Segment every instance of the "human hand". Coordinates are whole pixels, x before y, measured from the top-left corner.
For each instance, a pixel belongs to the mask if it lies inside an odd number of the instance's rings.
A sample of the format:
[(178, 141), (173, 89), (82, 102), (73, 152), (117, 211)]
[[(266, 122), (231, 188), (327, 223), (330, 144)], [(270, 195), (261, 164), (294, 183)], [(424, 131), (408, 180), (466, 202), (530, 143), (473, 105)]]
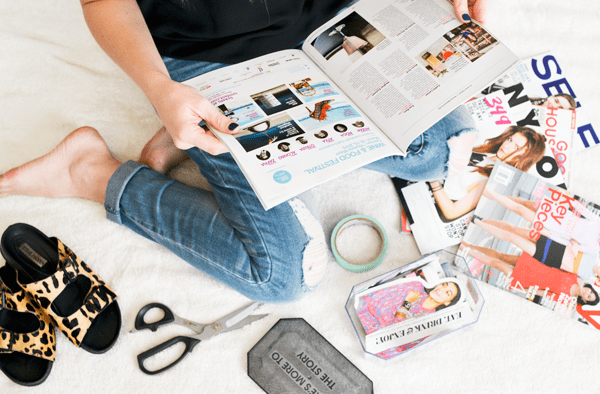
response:
[(216, 155), (228, 151), (224, 144), (212, 133), (197, 125), (203, 120), (217, 130), (231, 135), (239, 130), (239, 126), (219, 111), (202, 95), (195, 88), (169, 80), (162, 82), (162, 86), (156, 86), (151, 100), (166, 129), (171, 136), (176, 147), (183, 150), (196, 147), (212, 155)]
[(405, 320), (407, 316), (406, 315), (404, 312), (398, 310), (397, 312), (396, 310), (394, 317), (395, 315), (396, 319), (403, 320)]
[(419, 294), (417, 291), (411, 290), (405, 298), (405, 301), (412, 303), (418, 300), (419, 296)]
[(464, 23), (469, 22), (472, 18), (479, 22), (480, 24), (485, 25), (487, 21), (487, 16), (488, 4), (489, 0), (454, 0), (453, 2), (455, 13), (459, 20)]

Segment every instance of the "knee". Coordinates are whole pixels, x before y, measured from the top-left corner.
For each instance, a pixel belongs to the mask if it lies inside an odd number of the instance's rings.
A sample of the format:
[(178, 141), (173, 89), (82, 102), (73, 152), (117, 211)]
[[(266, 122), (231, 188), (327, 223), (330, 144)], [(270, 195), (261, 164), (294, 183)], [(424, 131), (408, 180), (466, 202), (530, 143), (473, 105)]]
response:
[(305, 203), (297, 198), (293, 198), (281, 207), (282, 213), (281, 217), (285, 217), (285, 228), (280, 228), (276, 242), (270, 242), (268, 249), (263, 257), (262, 263), (255, 266), (263, 268), (254, 270), (255, 276), (253, 280), (257, 284), (250, 298), (267, 303), (287, 303), (297, 301), (318, 284), (324, 276), (327, 262), (327, 242), (321, 224)]
[(300, 256), (295, 257), (291, 254), (287, 257), (281, 258), (273, 262), (271, 274), (268, 278), (256, 286), (254, 294), (249, 297), (257, 301), (275, 304), (282, 304), (294, 302), (299, 300), (318, 285), (325, 273), (325, 268), (327, 261), (327, 255), (326, 248), (321, 252), (319, 242), (316, 248), (314, 243), (309, 242)]
[[(304, 282), (302, 273), (298, 270), (291, 269), (280, 275), (274, 275), (268, 280), (263, 282), (256, 287), (258, 291), (249, 297), (255, 301), (273, 304), (284, 304), (294, 302), (300, 300), (309, 290)], [(297, 262), (287, 261), (282, 265), (294, 264)]]

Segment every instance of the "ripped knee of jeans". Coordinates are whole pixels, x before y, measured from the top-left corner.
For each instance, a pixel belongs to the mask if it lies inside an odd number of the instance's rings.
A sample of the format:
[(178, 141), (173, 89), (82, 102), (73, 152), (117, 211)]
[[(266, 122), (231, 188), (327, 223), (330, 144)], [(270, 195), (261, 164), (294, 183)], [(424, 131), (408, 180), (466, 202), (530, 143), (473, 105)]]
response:
[(288, 201), (295, 214), (303, 228), (309, 240), (304, 249), (302, 259), (302, 267), (304, 283), (310, 289), (316, 287), (323, 277), (324, 277), (327, 263), (327, 244), (321, 224), (302, 201), (298, 197)]

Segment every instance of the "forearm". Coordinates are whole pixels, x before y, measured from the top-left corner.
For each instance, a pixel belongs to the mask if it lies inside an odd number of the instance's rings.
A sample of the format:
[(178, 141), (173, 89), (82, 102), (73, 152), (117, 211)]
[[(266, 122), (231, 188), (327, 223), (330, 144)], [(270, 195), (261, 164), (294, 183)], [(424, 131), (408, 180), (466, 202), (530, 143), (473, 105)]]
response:
[(124, 70), (144, 92), (151, 101), (165, 83), (170, 83), (170, 78), (167, 70), (156, 47), (140, 10), (135, 0), (81, 0), (83, 12), (86, 22), (93, 36), (100, 46), (118, 66)]
[(474, 209), (475, 204), (472, 203), (471, 198), (472, 193), (468, 193), (467, 195), (455, 202), (447, 196), (446, 192), (439, 182), (435, 181), (430, 183), (436, 203), (444, 215), (448, 220), (452, 220), (461, 216)]
[[(134, 81), (146, 94), (171, 137), (175, 146), (180, 149), (198, 148), (212, 155), (228, 152), (226, 146), (215, 136), (198, 125), (202, 120), (219, 131), (231, 134), (239, 131), (239, 126), (220, 112), (195, 88), (172, 81), (155, 44), (138, 5), (135, 0), (81, 0), (85, 20), (93, 36), (101, 47)], [(169, 18), (168, 14), (163, 18)]]

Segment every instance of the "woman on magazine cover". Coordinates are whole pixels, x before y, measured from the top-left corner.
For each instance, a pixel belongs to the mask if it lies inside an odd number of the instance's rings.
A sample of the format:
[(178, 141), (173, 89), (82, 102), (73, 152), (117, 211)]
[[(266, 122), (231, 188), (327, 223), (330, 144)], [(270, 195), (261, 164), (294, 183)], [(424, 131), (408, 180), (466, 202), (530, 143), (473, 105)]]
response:
[[(427, 283), (421, 280), (411, 280), (407, 278), (405, 282), (370, 293), (361, 298), (361, 306), (357, 309), (357, 314), (367, 334), (372, 333), (382, 328), (408, 319), (427, 315), (456, 304), (461, 298), (461, 289), (456, 281), (445, 281), (430, 289)], [(378, 353), (376, 354), (385, 359), (392, 357), (419, 344), (427, 337)]]
[[(564, 226), (553, 220), (548, 220), (544, 222), (544, 227), (539, 233), (555, 241), (567, 246), (571, 244), (571, 240), (575, 240), (579, 245), (579, 251), (590, 253), (600, 253), (600, 219), (581, 204), (577, 209), (579, 212), (573, 212), (569, 210), (565, 213), (562, 222)], [(513, 196), (506, 196), (495, 192), (489, 188), (485, 188), (483, 194), (483, 196), (498, 203), (508, 210), (517, 214), (531, 224), (535, 223), (538, 210), (542, 209), (541, 202), (543, 198), (543, 194), (535, 201)], [(531, 236), (532, 232), (527, 230), (527, 235), (531, 241), (535, 241)], [(513, 226), (509, 227), (507, 222), (505, 228), (508, 231), (513, 231)], [(497, 222), (496, 226), (502, 227), (506, 222)], [(563, 227), (568, 227), (568, 230)]]
[(600, 266), (598, 253), (587, 253), (580, 251), (578, 243), (573, 239), (569, 245), (564, 245), (554, 241), (544, 235), (540, 235), (539, 239), (535, 241), (531, 240), (529, 236), (530, 229), (520, 228), (509, 223), (501, 222), (501, 226), (495, 225), (499, 222), (474, 216), (473, 223), (489, 234), (498, 239), (509, 242), (528, 254), (541, 263), (549, 267), (558, 269), (575, 274), (585, 282), (592, 283), (600, 273)]
[(443, 185), (437, 180), (429, 183), (438, 209), (446, 220), (454, 220), (474, 210), (482, 194), (495, 162), (501, 161), (526, 172), (543, 157), (545, 150), (545, 137), (530, 128), (521, 126), (510, 126), (499, 136), (486, 140), (484, 144), (473, 148), (471, 159), (472, 166), (460, 172), (450, 176)]
[(518, 255), (505, 254), (489, 248), (473, 245), (463, 241), (460, 247), (461, 250), (468, 250), (468, 254), (478, 261), (490, 267), (498, 270), (508, 277), (514, 279), (511, 283), (511, 288), (527, 289), (538, 285), (537, 295), (542, 295), (546, 289), (557, 296), (564, 294), (577, 298), (577, 304), (582, 305), (596, 305), (600, 300), (598, 294), (590, 283), (585, 283), (575, 274), (558, 269), (545, 266), (525, 252)]
[[(161, 244), (197, 268), (253, 300), (275, 303), (291, 302), (300, 298), (322, 278), (326, 261), (326, 242), (321, 225), (309, 209), (311, 205), (296, 198), (265, 211), (232, 157), (214, 135), (198, 126), (202, 120), (223, 133), (236, 133), (240, 127), (213, 106), (199, 91), (180, 82), (213, 70), (278, 50), (296, 47), (315, 29), (348, 5), (349, 0), (329, 0), (315, 1), (295, 0), (271, 2), (243, 0), (173, 0), (168, 2), (153, 0), (81, 0), (86, 23), (99, 45), (133, 80), (147, 96), (164, 125), (144, 148), (139, 162), (119, 162), (111, 154), (107, 145), (97, 131), (89, 126), (75, 129), (50, 154), (0, 175), (0, 197), (15, 194), (56, 197), (79, 197), (104, 204), (109, 219)], [(441, 179), (447, 176), (451, 151), (448, 141), (462, 134), (473, 134), (469, 114), (461, 108), (440, 121), (414, 142), (407, 156), (388, 158), (371, 164), (369, 168), (411, 180)], [(188, 157), (196, 163), (211, 186), (212, 192), (188, 186), (163, 175), (172, 167)], [(455, 0), (454, 8), (460, 22), (470, 21), (469, 13), (484, 23), (488, 1)]]
[(551, 108), (564, 109), (575, 110), (577, 106), (577, 102), (571, 95), (564, 93), (560, 93), (558, 94), (552, 95), (545, 98), (530, 98), (530, 102), (534, 105), (539, 106)]

